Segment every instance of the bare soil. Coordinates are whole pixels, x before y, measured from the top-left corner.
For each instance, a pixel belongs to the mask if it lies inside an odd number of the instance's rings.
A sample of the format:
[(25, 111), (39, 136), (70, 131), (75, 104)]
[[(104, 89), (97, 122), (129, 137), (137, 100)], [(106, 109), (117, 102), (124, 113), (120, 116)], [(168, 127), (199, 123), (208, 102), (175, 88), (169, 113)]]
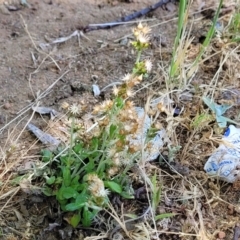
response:
[[(97, 224), (88, 229), (81, 228), (73, 229), (68, 225), (55, 200), (23, 191), (24, 186), (13, 188), (10, 194), (4, 183), (15, 176), (19, 166), (25, 166), (29, 162), (33, 162), (39, 158), (39, 143), (34, 145), (28, 152), (28, 156), (24, 157), (24, 151), (30, 147), (35, 140), (34, 136), (27, 131), (21, 132), (32, 114), (31, 105), (37, 103), (43, 106), (51, 107), (61, 112), (62, 102), (74, 103), (83, 101), (88, 102), (90, 107), (104, 99), (108, 99), (110, 95), (110, 87), (99, 97), (94, 97), (92, 93), (92, 84), (97, 84), (101, 89), (111, 83), (119, 81), (122, 77), (132, 69), (136, 56), (130, 45), (134, 23), (124, 25), (109, 29), (93, 31), (82, 34), (82, 29), (89, 24), (109, 22), (155, 3), (155, 0), (127, 1), (83, 0), (79, 1), (71, 0), (45, 0), (39, 1), (29, 0), (31, 8), (19, 6), (18, 11), (0, 12), (0, 143), (3, 159), (7, 159), (0, 168), (1, 180), (0, 228), (3, 239), (81, 239), (99, 234)], [(176, 133), (179, 144), (183, 146), (183, 150), (177, 160), (189, 168), (190, 177), (172, 179), (171, 172), (165, 169), (169, 175), (163, 182), (163, 191), (169, 189), (169, 195), (163, 198), (159, 211), (173, 211), (177, 214), (165, 230), (173, 233), (164, 234), (161, 239), (198, 239), (190, 234), (194, 233), (194, 224), (199, 225), (195, 228), (199, 229), (200, 217), (205, 229), (212, 234), (213, 239), (233, 239), (234, 228), (239, 222), (239, 188), (238, 184), (233, 185), (221, 183), (208, 179), (202, 171), (204, 163), (213, 150), (213, 142), (201, 142), (202, 137), (211, 133), (207, 131), (194, 137), (199, 137), (198, 145), (194, 146), (187, 140), (192, 136), (182, 122)], [(165, 80), (161, 66), (168, 68), (177, 26), (176, 19), (178, 7), (177, 3), (171, 3), (142, 18), (152, 27), (151, 48), (144, 56), (152, 59), (154, 67), (149, 81), (155, 82), (149, 91), (146, 87), (135, 100), (136, 105), (144, 105), (149, 94), (157, 94), (161, 89)], [(211, 63), (203, 66), (194, 80), (202, 84), (208, 84), (218, 68), (219, 58), (215, 58)], [(178, 196), (181, 191), (186, 195), (191, 195), (192, 202), (175, 202), (167, 203), (169, 198), (173, 199)], [(76, 30), (81, 33), (79, 39), (76, 35), (64, 43), (50, 44), (56, 39), (70, 35)], [(35, 115), (31, 121), (41, 128), (46, 125), (47, 118)], [(192, 114), (197, 112), (198, 99), (194, 99), (186, 104), (187, 108)], [(203, 31), (203, 24), (198, 23), (193, 31), (198, 43)], [(127, 201), (123, 203), (125, 210), (132, 209), (135, 202)], [(226, 66), (225, 84), (229, 83), (228, 74), (233, 66)], [(16, 153), (12, 153), (11, 148), (20, 134)], [(229, 84), (239, 90), (238, 77), (235, 81)], [(237, 104), (233, 112), (229, 112), (229, 117), (234, 116), (239, 108)], [(55, 84), (45, 96), (40, 95), (53, 84)], [(202, 189), (195, 189), (193, 183), (201, 183)], [(180, 236), (177, 232), (184, 232), (190, 235)], [(193, 149), (186, 154), (186, 147)], [(158, 165), (152, 164), (154, 169), (159, 169)], [(220, 238), (222, 233), (226, 234), (226, 238)], [(191, 210), (196, 215), (190, 215)], [(47, 47), (42, 44), (50, 43)], [(197, 195), (200, 190), (203, 194)], [(145, 81), (144, 85), (150, 84)]]

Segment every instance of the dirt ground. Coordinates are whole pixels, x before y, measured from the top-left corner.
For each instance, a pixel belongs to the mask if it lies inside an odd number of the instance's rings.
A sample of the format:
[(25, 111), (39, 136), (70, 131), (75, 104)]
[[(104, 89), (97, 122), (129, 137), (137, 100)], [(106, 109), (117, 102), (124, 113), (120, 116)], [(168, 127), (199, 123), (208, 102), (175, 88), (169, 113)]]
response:
[[(132, 69), (136, 56), (130, 45), (132, 37), (132, 29), (136, 23), (122, 25), (111, 29), (91, 31), (83, 34), (82, 30), (89, 24), (110, 22), (155, 3), (155, 0), (127, 1), (83, 0), (45, 0), (39, 1), (29, 0), (30, 7), (25, 7), (18, 5), (16, 11), (3, 10), (0, 14), (0, 147), (3, 160), (0, 172), (2, 190), (0, 200), (0, 239), (82, 239), (99, 234), (97, 224), (88, 229), (80, 228), (72, 229), (64, 219), (54, 199), (48, 199), (37, 194), (32, 195), (17, 186), (13, 189), (7, 188), (4, 184), (7, 180), (12, 178), (19, 166), (24, 166), (29, 162), (33, 162), (39, 158), (39, 144), (32, 145), (36, 138), (27, 131), (21, 132), (32, 114), (31, 106), (38, 104), (42, 106), (51, 107), (59, 111), (63, 102), (74, 103), (84, 101), (89, 104), (89, 110), (95, 104), (109, 98), (109, 88), (99, 97), (94, 97), (92, 93), (92, 84), (97, 84), (101, 89), (111, 83), (116, 82)], [(184, 150), (178, 157), (180, 162), (190, 169), (190, 178), (176, 179), (172, 180), (171, 173), (165, 180), (165, 190), (169, 187), (169, 195), (164, 198), (161, 210), (165, 211), (169, 208), (174, 209), (177, 214), (165, 231), (170, 233), (163, 235), (161, 239), (197, 239), (195, 235), (191, 236), (195, 229), (202, 229), (195, 219), (202, 219), (206, 230), (212, 233), (213, 239), (233, 239), (235, 225), (240, 224), (239, 217), (239, 203), (240, 199), (239, 186), (215, 182), (206, 178), (202, 171), (204, 163), (213, 150), (211, 144), (199, 141), (199, 145), (193, 146), (185, 139), (193, 136), (186, 129), (178, 128), (177, 135), (181, 137), (180, 142)], [(177, 26), (176, 20), (178, 4), (173, 1), (167, 5), (154, 11), (142, 18), (152, 27), (151, 46), (150, 50), (146, 52), (144, 57), (150, 57), (153, 62), (153, 71), (149, 81), (155, 82), (150, 88), (140, 92), (134, 103), (143, 106), (149, 94), (155, 94), (163, 88), (165, 79), (162, 73), (164, 68), (168, 67)], [(194, 81), (199, 81), (203, 84), (208, 84), (215, 74), (219, 63), (217, 58), (204, 66), (201, 73), (197, 74)], [(167, 204), (167, 198), (175, 199), (181, 191), (192, 197), (193, 201), (189, 204), (177, 202)], [(40, 127), (44, 127), (48, 118), (35, 114), (31, 121)], [(199, 22), (194, 28), (193, 33), (199, 43), (204, 30)], [(62, 43), (50, 44), (56, 39), (69, 36), (76, 31), (80, 34)], [(193, 186), (192, 181), (202, 183), (201, 195)], [(224, 76), (226, 80), (225, 84), (229, 83), (228, 74), (235, 66), (227, 66), (228, 70)], [(238, 76), (229, 86), (239, 89)], [(16, 142), (19, 149), (16, 154), (11, 155), (11, 150)], [(194, 113), (194, 106), (189, 102), (185, 104)], [(229, 112), (229, 117), (235, 116), (236, 112)], [(191, 150), (186, 154), (185, 149), (190, 146)], [(201, 8), (196, 0), (196, 10)], [(183, 231), (186, 235), (175, 234)], [(195, 211), (191, 208), (196, 202)], [(28, 155), (23, 154), (28, 148)], [(127, 202), (130, 210), (131, 202)], [(199, 153), (203, 158), (197, 158)], [(150, 83), (144, 82), (144, 86)], [(238, 104), (234, 110), (238, 110)], [(221, 238), (222, 234), (227, 236)]]

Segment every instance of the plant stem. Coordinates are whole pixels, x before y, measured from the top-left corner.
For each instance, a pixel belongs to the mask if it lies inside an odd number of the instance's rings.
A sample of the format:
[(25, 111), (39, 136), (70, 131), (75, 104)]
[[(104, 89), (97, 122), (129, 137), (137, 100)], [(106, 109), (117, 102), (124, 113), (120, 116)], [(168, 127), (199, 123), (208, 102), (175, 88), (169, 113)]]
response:
[(177, 36), (175, 38), (173, 54), (170, 67), (170, 78), (176, 77), (175, 76), (178, 66), (176, 66), (176, 59), (177, 51), (179, 44), (179, 43), (182, 33), (184, 22), (186, 9), (187, 1), (185, 0), (180, 0), (179, 11), (178, 23), (177, 32)]
[(139, 50), (137, 54), (137, 58), (136, 59), (135, 64), (139, 63), (142, 52), (142, 50)]

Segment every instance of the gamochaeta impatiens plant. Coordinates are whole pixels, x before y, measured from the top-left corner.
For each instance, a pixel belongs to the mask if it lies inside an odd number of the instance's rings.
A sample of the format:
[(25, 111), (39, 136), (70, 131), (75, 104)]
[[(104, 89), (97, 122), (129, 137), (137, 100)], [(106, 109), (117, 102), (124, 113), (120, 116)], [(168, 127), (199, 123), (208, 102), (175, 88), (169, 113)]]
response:
[[(143, 157), (148, 160), (153, 158), (152, 151), (159, 151), (158, 147), (154, 142), (147, 138), (147, 132), (151, 124), (150, 118), (145, 114), (144, 109), (135, 106), (134, 102), (130, 100), (134, 93), (134, 87), (139, 84), (150, 71), (152, 67), (152, 63), (149, 59), (141, 60), (141, 54), (149, 45), (149, 34), (150, 30), (147, 26), (140, 23), (133, 31), (135, 38), (132, 44), (137, 52), (137, 58), (132, 73), (127, 74), (122, 80), (121, 84), (113, 88), (113, 98), (95, 106), (91, 115), (95, 120), (94, 126), (89, 129), (84, 128), (84, 124), (80, 123), (77, 119), (81, 114), (81, 109), (76, 105), (72, 105), (69, 109), (72, 116), (71, 137), (70, 146), (68, 151), (60, 154), (61, 149), (52, 153), (47, 150), (43, 151), (43, 157), (44, 161), (49, 161), (49, 165), (44, 174), (46, 181), (44, 188), (45, 195), (55, 196), (60, 204), (63, 211), (73, 211), (72, 217), (68, 220), (74, 227), (80, 223), (85, 226), (89, 226), (91, 221), (102, 208), (105, 207), (108, 200), (108, 194), (113, 191), (125, 198), (132, 198), (133, 194), (131, 184), (131, 179), (127, 176), (128, 171), (136, 161)], [(142, 152), (146, 153), (141, 156)]]

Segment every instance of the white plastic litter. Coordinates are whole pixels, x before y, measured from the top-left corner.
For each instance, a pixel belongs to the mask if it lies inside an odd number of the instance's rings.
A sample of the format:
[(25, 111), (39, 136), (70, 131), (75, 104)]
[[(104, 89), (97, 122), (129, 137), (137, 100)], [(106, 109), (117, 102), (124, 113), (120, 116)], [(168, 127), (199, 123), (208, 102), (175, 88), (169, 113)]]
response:
[(206, 163), (204, 167), (204, 169), (207, 173), (208, 175), (212, 176), (217, 177), (222, 180), (227, 182), (232, 183), (240, 179), (240, 129), (239, 129), (232, 125), (230, 125), (227, 130), (226, 130), (222, 139), (224, 144), (220, 144), (219, 148), (212, 154)]
[(160, 151), (165, 143), (169, 140), (167, 136), (166, 131), (163, 129), (157, 132), (156, 133), (155, 137), (150, 140), (147, 141), (147, 133), (151, 126), (151, 120), (149, 116), (146, 113), (143, 108), (139, 107), (135, 107), (137, 113), (139, 122), (143, 122), (142, 123), (136, 133), (128, 136), (127, 139), (130, 143), (131, 144), (137, 146), (143, 146), (143, 150), (142, 154), (143, 154), (142, 158), (146, 161), (150, 161), (154, 160), (160, 155)]

